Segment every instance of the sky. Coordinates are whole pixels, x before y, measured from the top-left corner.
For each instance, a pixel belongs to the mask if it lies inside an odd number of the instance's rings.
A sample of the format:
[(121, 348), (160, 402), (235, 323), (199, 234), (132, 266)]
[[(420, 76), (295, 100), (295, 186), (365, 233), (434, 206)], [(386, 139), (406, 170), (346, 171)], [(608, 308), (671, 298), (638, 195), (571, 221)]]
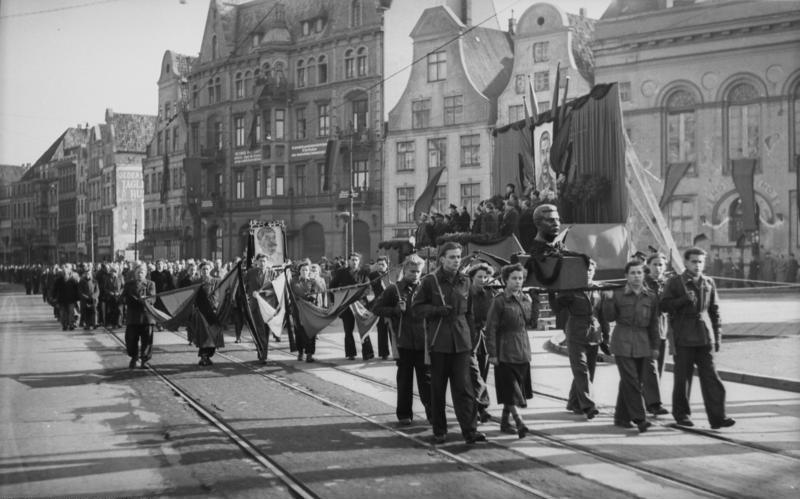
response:
[[(163, 54), (167, 50), (194, 56), (199, 52), (210, 0), (0, 0), (0, 164), (33, 163), (65, 129), (87, 123), (91, 125), (103, 122), (106, 108), (122, 113), (157, 114), (157, 81)], [(407, 83), (412, 54), (410, 32), (424, 9), (440, 4), (442, 0), (395, 0), (386, 18), (386, 38), (387, 52), (385, 76), (394, 75), (386, 81), (386, 110), (393, 108)], [(517, 20), (535, 0), (493, 0), (500, 27), (505, 29), (512, 12)], [(610, 2), (606, 0), (552, 0), (555, 4), (571, 14), (584, 7), (589, 17), (599, 18)]]

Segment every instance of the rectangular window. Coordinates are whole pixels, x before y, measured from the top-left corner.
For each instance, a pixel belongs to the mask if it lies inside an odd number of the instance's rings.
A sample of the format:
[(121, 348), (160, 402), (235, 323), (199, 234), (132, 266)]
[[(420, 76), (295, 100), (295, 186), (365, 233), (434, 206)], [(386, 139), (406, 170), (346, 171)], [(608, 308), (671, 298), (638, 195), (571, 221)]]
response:
[(463, 96), (459, 95), (446, 97), (444, 99), (444, 125), (452, 125), (458, 123), (463, 113)]
[(619, 83), (619, 95), (622, 102), (631, 102), (631, 81), (624, 81)]
[(274, 195), (274, 186), (271, 166), (265, 166), (265, 196), (269, 197)]
[(281, 196), (285, 195), (285, 167), (281, 165), (282, 166), (275, 166), (275, 196)]
[(460, 205), (466, 207), (467, 211), (470, 215), (474, 214), (477, 207), (480, 202), (480, 183), (468, 183), (466, 184), (461, 184), (460, 189)]
[(236, 171), (235, 174), (235, 199), (245, 199), (245, 176), (244, 171)]
[(329, 104), (318, 104), (318, 136), (321, 137), (330, 135), (330, 125)]
[(515, 76), (515, 93), (519, 95), (520, 94), (524, 94), (526, 90), (526, 75), (519, 74)]
[(446, 51), (440, 51), (427, 55), (427, 67), (428, 71), (427, 74), (429, 82), (438, 81), (446, 79), (447, 74), (446, 67)]
[(285, 110), (281, 109), (275, 109), (275, 140), (281, 140), (285, 138)]
[(549, 70), (545, 71), (534, 72), (534, 90), (537, 92), (542, 91), (546, 91), (550, 89), (549, 82), (550, 74)]
[(253, 170), (253, 180), (254, 194), (254, 198), (259, 199), (262, 195), (262, 182), (261, 167), (255, 167)]
[(354, 130), (361, 130), (368, 127), (367, 126), (368, 101), (365, 99), (361, 100), (356, 100), (352, 102), (352, 122)]
[(318, 84), (323, 84), (327, 83), (328, 79), (328, 68), (326, 60), (320, 59), (318, 63), (317, 69), (318, 79)]
[(428, 154), (428, 168), (435, 168), (445, 166), (446, 168), (446, 148), (447, 142), (446, 138), (436, 138), (434, 139), (429, 139), (427, 148)]
[(446, 213), (448, 204), (447, 199), (447, 188), (446, 183), (442, 185), (437, 185), (434, 191), (434, 197), (431, 209), (437, 211), (441, 213)]
[(172, 133), (172, 151), (176, 152), (178, 150), (179, 138), (179, 131), (177, 127), (174, 127)]
[(521, 120), (525, 118), (525, 113), (523, 105), (510, 105), (508, 109), (508, 122), (513, 123)]
[(412, 101), (412, 128), (415, 129), (425, 128), (429, 126), (431, 103), (431, 99), (423, 99), (423, 100)]
[(235, 92), (235, 97), (238, 98), (243, 98), (244, 96), (244, 81), (243, 81), (240, 76), (239, 79), (236, 79), (234, 84)]
[(759, 158), (760, 154), (759, 147), (760, 136), (759, 123), (761, 116), (760, 104), (756, 103), (755, 104), (731, 105), (728, 110), (729, 126), (729, 146), (728, 151), (730, 159), (749, 158)]
[(668, 224), (676, 243), (679, 248), (684, 248), (691, 247), (693, 243), (693, 234), (695, 233), (694, 212), (694, 204), (692, 198), (678, 198), (671, 201), (668, 208)]
[(223, 131), (221, 122), (214, 122), (214, 143), (217, 151), (221, 151), (223, 148)]
[(160, 130), (157, 134), (156, 145), (156, 154), (160, 156), (162, 153), (162, 138), (163, 134)]
[(694, 176), (697, 176), (697, 170), (695, 148), (695, 113), (692, 109), (691, 111), (669, 113), (667, 116), (667, 152), (668, 164), (672, 164), (691, 163), (687, 173)]
[(150, 193), (149, 186), (150, 176), (149, 174), (145, 174), (143, 178), (143, 188), (144, 186), (143, 194), (147, 195), (148, 194)]
[(328, 188), (326, 178), (326, 163), (317, 163), (318, 190), (318, 193), (323, 193), (328, 191)]
[(305, 194), (306, 172), (305, 173), (306, 168), (305, 165), (295, 165), (295, 195), (301, 196)]
[(549, 42), (538, 42), (533, 44), (533, 52), (534, 62), (545, 62), (549, 60)]
[(306, 86), (306, 68), (303, 66), (299, 66), (297, 69), (297, 87), (301, 88)]
[(397, 172), (412, 171), (415, 169), (415, 141), (397, 142)]
[(306, 129), (305, 108), (297, 108), (296, 111), (296, 117), (295, 121), (296, 123), (296, 139), (301, 140), (306, 138)]
[(368, 162), (365, 160), (354, 160), (353, 164), (352, 185), (355, 190), (368, 190), (369, 182)]
[(415, 199), (415, 187), (402, 187), (397, 189), (397, 223), (414, 223), (413, 215)]
[(192, 153), (196, 155), (200, 153), (200, 140), (199, 127), (199, 123), (192, 123), (190, 130), (191, 136), (191, 140), (190, 138), (191, 143)]
[(461, 167), (469, 167), (480, 166), (480, 136), (476, 134), (474, 135), (460, 136)]
[(237, 148), (245, 146), (245, 132), (244, 115), (238, 115), (233, 118), (234, 128), (234, 144)]

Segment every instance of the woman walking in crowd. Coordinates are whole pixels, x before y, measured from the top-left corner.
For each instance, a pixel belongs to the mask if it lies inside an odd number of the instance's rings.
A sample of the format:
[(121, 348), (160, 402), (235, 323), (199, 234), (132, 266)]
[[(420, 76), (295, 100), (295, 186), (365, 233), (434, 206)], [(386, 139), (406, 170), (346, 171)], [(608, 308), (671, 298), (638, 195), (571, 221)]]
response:
[(620, 374), (620, 380), (613, 424), (626, 428), (632, 428), (631, 421), (638, 427), (639, 432), (645, 432), (651, 425), (646, 416), (642, 385), (649, 360), (658, 358), (658, 344), (659, 340), (657, 302), (656, 295), (644, 286), (644, 264), (637, 260), (627, 262), (625, 269), (626, 285), (622, 288), (616, 289), (605, 297), (603, 304), (603, 317), (609, 322), (616, 322), (611, 338), (610, 350), (613, 355)]
[(154, 322), (150, 316), (145, 312), (144, 299), (157, 293), (154, 282), (146, 279), (147, 270), (145, 266), (141, 264), (134, 267), (133, 274), (134, 278), (125, 284), (120, 298), (127, 306), (127, 316), (125, 338), (127, 352), (131, 359), (128, 367), (132, 369), (136, 366), (137, 359), (141, 359), (141, 367), (144, 368), (151, 357), (153, 336), (152, 326)]
[[(504, 292), (494, 298), (489, 310), (486, 325), (486, 343), (490, 363), (495, 366), (495, 383), (497, 402), (503, 404), (501, 423), (501, 431), (505, 433), (517, 433), (520, 438), (524, 438), (529, 431), (517, 409), (527, 407), (527, 400), (533, 398), (532, 383), (530, 370), (531, 352), (527, 329), (538, 321), (538, 312), (530, 296), (522, 292), (522, 286), (525, 279), (525, 271), (520, 263), (502, 267), (501, 275), (505, 285)], [(510, 416), (515, 420), (516, 428), (512, 428), (509, 420)]]

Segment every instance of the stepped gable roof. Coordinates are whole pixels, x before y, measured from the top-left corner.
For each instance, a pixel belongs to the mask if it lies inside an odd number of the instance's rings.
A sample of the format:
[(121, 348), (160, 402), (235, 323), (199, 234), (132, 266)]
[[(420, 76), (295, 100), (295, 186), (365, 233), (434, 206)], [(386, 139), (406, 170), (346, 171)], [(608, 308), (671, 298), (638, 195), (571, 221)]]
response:
[(111, 126), (115, 149), (116, 152), (129, 152), (144, 153), (153, 136), (155, 129), (157, 117), (152, 115), (115, 113), (110, 109), (106, 109), (106, 123)]
[(476, 89), (488, 97), (496, 97), (500, 95), (507, 85), (512, 73), (514, 52), (512, 38), (508, 32), (494, 29), (477, 27), (467, 32), (462, 38), (462, 43), (464, 52), (462, 56), (466, 70)]
[(10, 165), (0, 164), (0, 185), (4, 185), (9, 184), (16, 182), (21, 179), (25, 170), (22, 166), (18, 165)]
[(594, 38), (596, 20), (578, 15), (568, 13), (566, 14), (573, 31), (571, 49), (579, 72), (592, 86), (594, 83), (594, 70), (595, 62), (591, 44)]

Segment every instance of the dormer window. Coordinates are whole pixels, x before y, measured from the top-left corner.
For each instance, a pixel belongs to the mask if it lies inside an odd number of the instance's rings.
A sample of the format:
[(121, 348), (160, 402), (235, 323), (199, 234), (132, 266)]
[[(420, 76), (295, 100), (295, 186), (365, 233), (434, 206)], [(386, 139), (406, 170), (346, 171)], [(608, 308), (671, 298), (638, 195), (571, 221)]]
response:
[(301, 24), (302, 34), (303, 36), (307, 36), (309, 35), (311, 30), (311, 26), (309, 21), (303, 21)]
[(317, 18), (315, 22), (315, 31), (318, 33), (322, 32), (324, 28), (325, 23), (323, 18)]
[(259, 34), (254, 34), (252, 40), (252, 45), (253, 47), (257, 47), (258, 46), (260, 42), (260, 38)]

